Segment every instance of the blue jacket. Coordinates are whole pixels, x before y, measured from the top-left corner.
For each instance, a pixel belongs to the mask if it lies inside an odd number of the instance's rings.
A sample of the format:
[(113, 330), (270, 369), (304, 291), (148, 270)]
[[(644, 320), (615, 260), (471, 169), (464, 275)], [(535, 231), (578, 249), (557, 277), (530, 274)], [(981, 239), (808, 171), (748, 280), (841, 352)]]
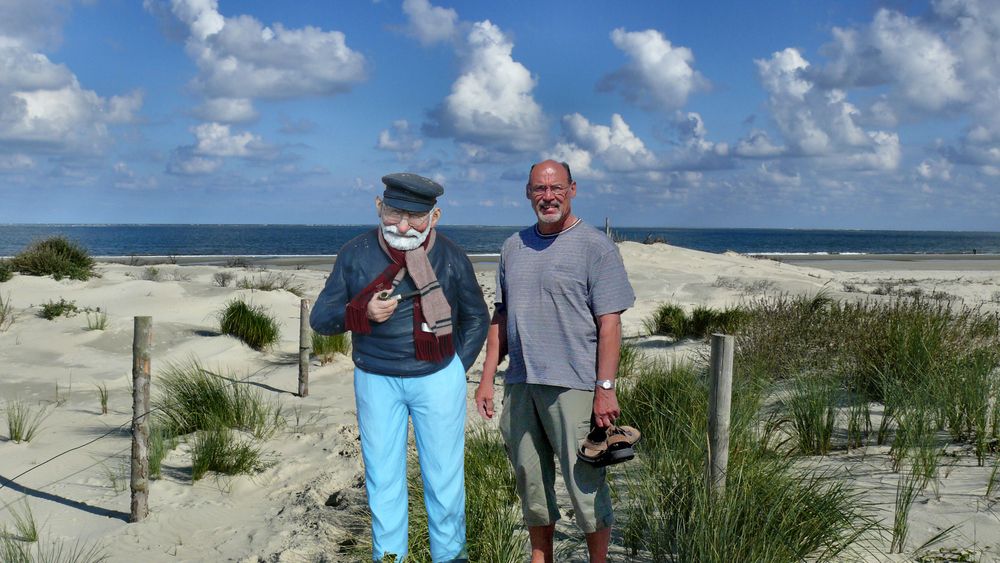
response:
[[(438, 232), (428, 257), (452, 311), (453, 343), (465, 369), (469, 369), (483, 347), (489, 324), (489, 313), (471, 263), (463, 250)], [(337, 255), (333, 270), (311, 313), (310, 322), (313, 330), (324, 335), (345, 332), (345, 312), (348, 302), (384, 271), (391, 261), (378, 244), (377, 230), (373, 229), (347, 242)], [(452, 358), (436, 363), (416, 359), (413, 340), (413, 301), (408, 299), (400, 302), (392, 316), (383, 323), (371, 322), (372, 332), (366, 335), (352, 334), (352, 356), (356, 366), (370, 373), (400, 376), (416, 376), (429, 374), (444, 368)], [(411, 278), (406, 275), (395, 292), (404, 293), (416, 289)]]

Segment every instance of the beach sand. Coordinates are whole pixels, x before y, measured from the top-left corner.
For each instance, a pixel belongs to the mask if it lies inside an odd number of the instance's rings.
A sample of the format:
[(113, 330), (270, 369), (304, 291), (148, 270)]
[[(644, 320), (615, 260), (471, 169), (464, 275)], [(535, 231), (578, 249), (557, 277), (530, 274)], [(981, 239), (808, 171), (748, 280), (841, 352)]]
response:
[[(266, 275), (259, 267), (277, 269), (302, 287), (303, 295), (313, 299), (322, 288), (332, 258), (259, 257), (248, 261), (250, 268), (226, 268), (227, 259), (209, 262), (180, 258), (179, 263), (156, 265), (158, 280), (150, 280), (150, 266), (100, 261), (100, 276), (85, 282), (20, 276), (0, 285), (0, 295), (11, 302), (17, 319), (0, 337), (0, 400), (21, 400), (48, 413), (36, 438), (26, 443), (9, 442), (5, 425), (0, 425), (0, 525), (12, 526), (10, 507), (22, 508), (26, 499), (40, 527), (42, 541), (99, 544), (114, 562), (161, 561), (347, 561), (337, 550), (350, 538), (344, 527), (345, 518), (363, 502), (363, 481), (352, 389), (352, 361), (342, 355), (328, 365), (312, 364), (309, 397), (296, 397), (299, 297), (285, 291), (254, 291), (215, 286), (212, 276), (225, 269), (237, 278)], [(637, 296), (636, 306), (623, 315), (624, 335), (650, 354), (682, 360), (705, 350), (703, 343), (674, 344), (661, 337), (643, 337), (642, 321), (662, 302), (722, 307), (767, 293), (814, 294), (823, 291), (844, 299), (863, 297), (882, 288), (950, 296), (991, 311), (998, 310), (1000, 257), (929, 257), (925, 259), (852, 256), (772, 260), (730, 254), (711, 254), (660, 244), (621, 243), (620, 248)], [(289, 426), (264, 444), (277, 464), (253, 477), (208, 477), (192, 484), (188, 448), (183, 443), (164, 460), (164, 477), (150, 483), (150, 516), (141, 523), (127, 524), (129, 505), (128, 479), (132, 317), (153, 316), (152, 377), (167, 364), (197, 358), (205, 367), (251, 381), (282, 403)], [(937, 495), (923, 493), (912, 508), (909, 547), (919, 545), (947, 526), (957, 526), (942, 546), (974, 547), (988, 559), (1000, 557), (1000, 512), (983, 498), (990, 467), (976, 467), (973, 456), (953, 447)], [(805, 460), (806, 465), (847, 472), (864, 490), (882, 522), (890, 526), (897, 476), (889, 471), (884, 448), (872, 448)], [(255, 352), (233, 338), (218, 334), (217, 311), (237, 295), (269, 308), (281, 323), (281, 341), (271, 352)], [(85, 313), (49, 321), (38, 316), (41, 304), (62, 299), (109, 314), (106, 330), (88, 330)], [(489, 303), (493, 296), (495, 257), (477, 258), (476, 271)], [(904, 556), (888, 555), (889, 537), (873, 540), (863, 558), (874, 561), (903, 561)], [(469, 374), (469, 422), (480, 424), (471, 398), (481, 374), (482, 355)], [(101, 414), (96, 385), (108, 386), (110, 414)], [(45, 464), (50, 458), (106, 434), (103, 438)], [(574, 527), (564, 518), (559, 530), (574, 534)]]

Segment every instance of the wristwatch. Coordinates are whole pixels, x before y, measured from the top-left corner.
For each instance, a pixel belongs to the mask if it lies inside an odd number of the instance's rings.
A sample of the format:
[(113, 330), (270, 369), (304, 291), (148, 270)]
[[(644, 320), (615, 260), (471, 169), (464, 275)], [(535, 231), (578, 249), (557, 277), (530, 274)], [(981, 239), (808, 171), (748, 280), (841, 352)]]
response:
[(615, 389), (615, 380), (605, 379), (596, 379), (596, 386), (603, 389), (607, 390), (611, 390)]

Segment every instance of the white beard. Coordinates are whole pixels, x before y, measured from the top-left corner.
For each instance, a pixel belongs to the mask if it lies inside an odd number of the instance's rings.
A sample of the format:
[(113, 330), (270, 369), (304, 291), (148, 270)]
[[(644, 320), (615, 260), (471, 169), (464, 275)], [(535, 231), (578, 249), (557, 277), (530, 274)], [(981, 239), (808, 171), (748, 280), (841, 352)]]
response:
[(397, 250), (404, 251), (412, 250), (424, 243), (432, 228), (427, 228), (423, 233), (411, 228), (404, 234), (400, 234), (396, 225), (389, 225), (381, 224), (381, 230), (384, 238), (389, 246)]

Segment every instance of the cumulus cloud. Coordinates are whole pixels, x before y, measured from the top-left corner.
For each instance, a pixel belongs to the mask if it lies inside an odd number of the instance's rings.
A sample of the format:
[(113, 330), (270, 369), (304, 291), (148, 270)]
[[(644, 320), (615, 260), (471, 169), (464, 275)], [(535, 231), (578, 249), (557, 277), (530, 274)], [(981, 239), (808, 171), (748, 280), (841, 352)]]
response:
[(207, 100), (195, 110), (195, 115), (204, 120), (213, 122), (234, 123), (242, 123), (256, 120), (260, 114), (253, 108), (252, 100), (246, 98), (213, 98)]
[[(767, 92), (771, 114), (787, 145), (786, 154), (819, 157), (837, 156), (838, 162), (861, 169), (893, 169), (899, 164), (900, 152), (898, 134), (876, 130), (867, 131), (861, 127), (862, 112), (847, 100), (846, 91), (836, 88), (824, 88), (810, 78), (811, 65), (796, 48), (787, 48), (773, 54), (770, 58), (755, 60), (761, 82)], [(781, 151), (764, 133), (755, 132), (750, 137), (739, 142), (735, 150), (738, 155), (757, 158), (775, 156)]]
[(452, 9), (448, 9), (431, 5), (428, 0), (404, 0), (402, 8), (409, 20), (407, 32), (425, 46), (440, 42), (452, 40), (456, 32), (457, 13)]
[[(542, 153), (542, 158), (554, 160), (558, 162), (566, 162), (570, 167), (574, 179), (599, 179), (604, 177), (603, 171), (592, 169), (593, 158), (590, 152), (572, 143), (559, 142), (550, 150)], [(521, 179), (519, 175), (516, 179)]]
[(250, 159), (271, 159), (277, 154), (277, 150), (263, 141), (261, 137), (250, 132), (233, 132), (229, 125), (211, 122), (197, 125), (190, 129), (195, 138), (194, 144), (179, 147), (173, 151), (167, 165), (167, 172), (172, 174), (193, 175), (210, 174), (220, 169), (227, 158), (236, 157)]
[(64, 21), (69, 14), (70, 0), (4, 0), (2, 7), (3, 16), (0, 21), (0, 44), (11, 42), (18, 44), (29, 50), (38, 51), (58, 46), (61, 41), (61, 34)]
[(376, 145), (376, 149), (397, 153), (398, 156), (403, 157), (409, 156), (421, 149), (423, 145), (423, 140), (413, 135), (408, 121), (404, 119), (393, 122), (391, 130), (387, 129), (381, 131)]
[(473, 24), (465, 40), (465, 49), (462, 53), (461, 74), (453, 84), (450, 93), (440, 106), (431, 111), (423, 129), (426, 134), (441, 137), (452, 137), (461, 142), (476, 144), (502, 151), (522, 151), (540, 148), (546, 139), (546, 122), (541, 108), (531, 95), (536, 82), (527, 69), (512, 58), (513, 44), (498, 27), (487, 20)]
[(633, 132), (620, 114), (613, 114), (609, 126), (593, 124), (579, 113), (563, 116), (562, 125), (565, 138), (574, 146), (585, 150), (600, 159), (607, 169), (614, 171), (624, 171), (629, 172), (653, 168), (658, 165), (655, 156)]
[(94, 152), (102, 150), (109, 142), (108, 125), (131, 122), (142, 105), (143, 93), (136, 91), (122, 96), (102, 97), (81, 85), (74, 73), (67, 66), (52, 62), (45, 54), (32, 50), (30, 46), (35, 38), (16, 35), (0, 35), (0, 141), (38, 144), (49, 150)]
[(736, 145), (733, 152), (738, 156), (748, 158), (773, 158), (783, 153), (785, 149), (781, 146), (774, 144), (765, 131), (755, 129), (750, 132), (748, 136), (740, 140)]
[(677, 170), (699, 170), (729, 168), (733, 166), (728, 143), (718, 143), (708, 140), (708, 131), (700, 114), (695, 112), (683, 112), (677, 111), (673, 120), (673, 126), (677, 130), (680, 143), (679, 148), (666, 157), (666, 167)]
[(629, 32), (617, 27), (611, 34), (611, 39), (615, 46), (628, 56), (630, 62), (620, 69), (604, 77), (597, 86), (601, 91), (617, 91), (630, 102), (647, 109), (676, 109), (682, 107), (693, 92), (708, 87), (708, 81), (693, 68), (694, 55), (689, 48), (672, 45), (658, 30)]
[(187, 50), (198, 66), (199, 74), (193, 84), (207, 96), (214, 98), (262, 98), (275, 99), (336, 94), (346, 91), (366, 77), (366, 61), (363, 55), (347, 47), (345, 34), (338, 31), (325, 31), (312, 26), (290, 29), (279, 23), (267, 27), (251, 16), (225, 17), (219, 13), (216, 0), (172, 0), (173, 13), (189, 27), (190, 35), (187, 41)]

